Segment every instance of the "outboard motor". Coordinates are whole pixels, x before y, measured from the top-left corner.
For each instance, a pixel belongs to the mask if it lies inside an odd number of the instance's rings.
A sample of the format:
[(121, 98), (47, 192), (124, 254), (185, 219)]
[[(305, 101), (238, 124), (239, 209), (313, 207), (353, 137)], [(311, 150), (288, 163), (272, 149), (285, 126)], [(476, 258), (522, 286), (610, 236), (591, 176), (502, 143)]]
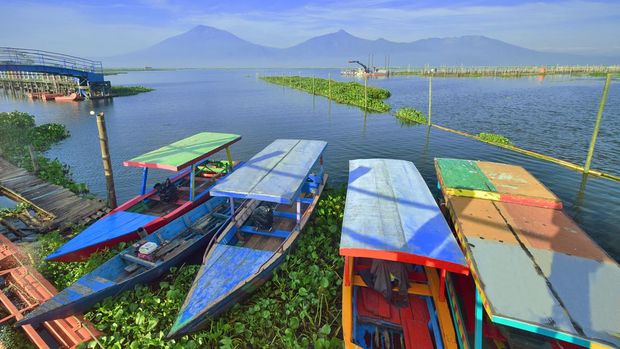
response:
[(178, 193), (177, 188), (168, 178), (165, 182), (155, 184), (154, 188), (157, 192), (158, 196), (159, 196), (161, 201), (169, 203), (176, 201), (178, 197)]
[(252, 217), (253, 224), (257, 229), (266, 231), (270, 231), (272, 228), (274, 219), (273, 218), (273, 208), (265, 205), (261, 205), (254, 210)]

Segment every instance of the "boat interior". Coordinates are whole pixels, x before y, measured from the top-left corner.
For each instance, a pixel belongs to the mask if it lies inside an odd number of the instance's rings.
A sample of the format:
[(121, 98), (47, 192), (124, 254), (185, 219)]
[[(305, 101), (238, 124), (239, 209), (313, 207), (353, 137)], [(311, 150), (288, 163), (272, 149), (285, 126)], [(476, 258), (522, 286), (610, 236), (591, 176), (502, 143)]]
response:
[[(191, 180), (190, 179), (190, 170), (186, 170), (170, 182), (174, 187), (174, 189), (166, 188), (165, 182), (159, 183), (161, 189), (153, 189), (145, 198), (129, 208), (125, 211), (158, 216), (163, 216), (175, 210), (190, 201)], [(230, 168), (228, 160), (208, 160), (196, 167), (195, 186), (195, 198), (206, 192), (213, 186), (218, 179), (227, 174)]]
[[(352, 300), (353, 316), (353, 338), (354, 342), (364, 348), (436, 348), (441, 347), (442, 339), (432, 297), (412, 294), (410, 292), (398, 302), (390, 301), (380, 292), (367, 286), (360, 275), (363, 271), (367, 271), (371, 268), (372, 260), (367, 258), (355, 258), (353, 273), (353, 296)], [(409, 289), (415, 288), (415, 284), (427, 286), (428, 282), (424, 268), (418, 265), (406, 264), (408, 276)], [(399, 290), (399, 285), (393, 284), (394, 293)]]

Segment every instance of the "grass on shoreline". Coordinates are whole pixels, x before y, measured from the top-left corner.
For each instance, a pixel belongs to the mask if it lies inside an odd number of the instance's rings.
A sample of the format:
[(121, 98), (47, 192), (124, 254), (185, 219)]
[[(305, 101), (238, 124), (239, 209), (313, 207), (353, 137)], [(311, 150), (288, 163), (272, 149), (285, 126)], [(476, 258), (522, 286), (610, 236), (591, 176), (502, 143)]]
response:
[(333, 80), (319, 78), (295, 76), (266, 76), (260, 78), (271, 83), (282, 85), (304, 91), (312, 94), (326, 97), (333, 100), (338, 103), (353, 105), (372, 112), (386, 112), (392, 108), (383, 101), (391, 96), (389, 90), (368, 86), (367, 89), (367, 102), (365, 96), (364, 85), (356, 82), (340, 82)]
[(137, 94), (149, 92), (154, 91), (154, 89), (153, 88), (149, 88), (142, 86), (112, 86), (111, 89), (112, 94), (118, 97), (137, 95)]

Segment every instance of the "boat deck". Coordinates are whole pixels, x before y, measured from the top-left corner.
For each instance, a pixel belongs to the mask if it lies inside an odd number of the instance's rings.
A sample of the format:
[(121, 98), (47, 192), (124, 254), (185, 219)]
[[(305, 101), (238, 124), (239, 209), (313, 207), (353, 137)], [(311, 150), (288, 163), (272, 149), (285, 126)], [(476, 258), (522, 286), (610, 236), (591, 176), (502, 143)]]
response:
[(620, 266), (603, 251), (576, 223), (560, 210), (481, 199), (447, 195), (446, 199), (460, 242), (464, 249), (486, 312), (494, 323), (537, 333), (583, 346), (590, 346), (592, 342), (616, 346), (620, 345), (620, 339), (617, 334), (620, 317), (620, 300), (617, 296), (620, 292)]

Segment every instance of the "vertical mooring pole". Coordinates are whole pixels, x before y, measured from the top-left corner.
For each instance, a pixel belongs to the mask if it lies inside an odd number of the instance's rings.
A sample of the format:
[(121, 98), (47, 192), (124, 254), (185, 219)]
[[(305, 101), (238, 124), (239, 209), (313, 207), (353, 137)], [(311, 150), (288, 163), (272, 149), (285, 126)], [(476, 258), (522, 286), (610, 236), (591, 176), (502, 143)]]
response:
[(432, 107), (432, 72), (430, 76), (429, 74), (429, 84), (428, 103), (428, 123), (429, 127), (431, 125)]
[(331, 99), (331, 73), (328, 73), (328, 98)]
[(28, 149), (32, 164), (33, 168), (33, 173), (38, 174), (39, 171), (38, 160), (35, 153), (33, 146), (30, 144), (28, 145)]
[(589, 173), (590, 168), (595, 146), (596, 141), (600, 127), (602, 116), (606, 102), (607, 97), (609, 88), (611, 81), (611, 73), (607, 73), (605, 84), (602, 97), (600, 102), (596, 120), (588, 152), (584, 169), (584, 173)]
[(368, 77), (366, 75), (364, 78), (364, 93), (365, 97), (364, 100), (365, 104), (364, 107), (366, 111), (367, 109), (368, 101), (367, 84)]
[(105, 113), (101, 112), (96, 115), (98, 129), (101, 152), (107, 191), (108, 205), (112, 209), (117, 207), (117, 204), (115, 190), (110, 156), (109, 151), (106, 126), (104, 114)]

